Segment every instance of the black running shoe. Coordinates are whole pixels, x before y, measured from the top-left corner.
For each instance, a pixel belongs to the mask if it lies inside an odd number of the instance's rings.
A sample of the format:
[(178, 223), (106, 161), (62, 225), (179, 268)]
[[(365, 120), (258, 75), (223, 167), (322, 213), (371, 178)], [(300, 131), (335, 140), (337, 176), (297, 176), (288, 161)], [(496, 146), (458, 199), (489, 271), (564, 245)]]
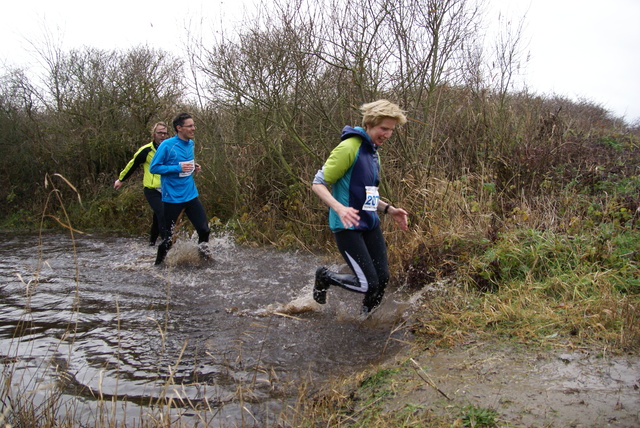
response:
[(362, 320), (366, 320), (378, 307), (378, 306), (371, 307), (364, 305), (363, 304), (361, 311), (361, 318)]
[(361, 316), (363, 319), (368, 317), (370, 314), (372, 310), (372, 309), (365, 305), (363, 305), (361, 311)]
[(200, 257), (203, 261), (209, 261), (213, 260), (213, 258), (211, 250), (207, 242), (203, 242), (203, 243), (198, 244), (198, 249)]
[(327, 270), (325, 267), (319, 267), (316, 271), (315, 282), (313, 292), (313, 298), (317, 303), (322, 304), (326, 304), (326, 292), (330, 285), (327, 280), (325, 274)]

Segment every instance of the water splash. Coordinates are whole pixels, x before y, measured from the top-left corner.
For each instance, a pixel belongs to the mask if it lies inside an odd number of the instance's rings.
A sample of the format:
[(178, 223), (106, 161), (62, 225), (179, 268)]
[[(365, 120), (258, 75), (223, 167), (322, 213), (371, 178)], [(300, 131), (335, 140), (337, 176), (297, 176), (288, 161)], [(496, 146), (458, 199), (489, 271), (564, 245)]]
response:
[[(229, 236), (212, 237), (210, 244), (214, 262), (202, 263), (196, 237), (179, 237), (167, 258), (167, 266), (159, 269), (154, 266), (156, 248), (146, 246), (145, 241), (108, 235), (83, 236), (75, 240), (77, 259), (70, 257), (72, 245), (67, 236), (54, 234), (45, 236), (39, 253), (32, 250), (38, 241), (37, 235), (24, 235), (18, 240), (5, 233), (0, 258), (0, 359), (15, 381), (24, 380), (22, 387), (44, 400), (44, 394), (62, 389), (65, 400), (71, 400), (85, 412), (95, 415), (99, 397), (119, 405), (141, 406), (141, 411), (130, 407), (126, 415), (140, 414), (149, 402), (162, 403), (179, 396), (183, 403), (213, 403), (220, 410), (215, 417), (220, 427), (242, 420), (248, 410), (257, 418), (273, 416), (273, 410), (283, 406), (282, 393), (290, 381), (295, 386), (300, 376), (317, 380), (363, 368), (399, 349), (398, 342), (389, 342), (390, 335), (404, 335), (395, 329), (400, 314), (390, 294), (379, 309), (363, 322), (357, 318), (363, 296), (332, 287), (327, 305), (319, 305), (312, 300), (312, 288), (318, 256), (267, 249), (238, 247)], [(175, 412), (194, 413), (187, 404), (182, 408), (174, 400)], [(27, 312), (25, 284), (30, 283), (29, 307)]]

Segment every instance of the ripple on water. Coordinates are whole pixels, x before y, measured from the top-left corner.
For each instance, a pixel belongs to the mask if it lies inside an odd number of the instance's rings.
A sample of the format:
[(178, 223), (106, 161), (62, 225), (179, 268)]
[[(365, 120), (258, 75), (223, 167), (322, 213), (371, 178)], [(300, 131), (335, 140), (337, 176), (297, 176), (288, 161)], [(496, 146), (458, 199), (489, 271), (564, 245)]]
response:
[(381, 307), (364, 321), (357, 313), (363, 296), (331, 288), (328, 305), (319, 305), (311, 299), (313, 276), (320, 259), (310, 254), (289, 253), (266, 248), (244, 248), (236, 246), (228, 236), (214, 237), (210, 244), (213, 260), (202, 260), (195, 240), (181, 237), (170, 251), (165, 266), (154, 267), (156, 248), (147, 246), (145, 240), (108, 235), (76, 235), (75, 253), (69, 236), (58, 234), (44, 235), (40, 245), (37, 235), (5, 235), (0, 256), (0, 296), (0, 347), (5, 367), (12, 370), (17, 387), (32, 388), (41, 400), (54, 385), (62, 386), (67, 398), (79, 398), (90, 415), (97, 399), (108, 397), (134, 405), (175, 398), (214, 403), (218, 408), (217, 419), (231, 423), (241, 417), (241, 403), (246, 401), (256, 415), (281, 407), (283, 389), (299, 387), (304, 379), (320, 380), (357, 370), (399, 350), (399, 342), (389, 339), (405, 332), (396, 328), (408, 306), (388, 295)]

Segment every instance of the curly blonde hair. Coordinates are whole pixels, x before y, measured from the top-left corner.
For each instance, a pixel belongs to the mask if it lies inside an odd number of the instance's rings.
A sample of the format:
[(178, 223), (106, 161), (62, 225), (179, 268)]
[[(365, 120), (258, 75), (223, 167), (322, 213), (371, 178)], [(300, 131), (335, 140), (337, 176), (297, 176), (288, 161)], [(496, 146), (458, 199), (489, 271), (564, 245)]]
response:
[(404, 125), (407, 121), (404, 111), (396, 104), (384, 99), (380, 99), (363, 105), (360, 107), (360, 111), (363, 116), (362, 125), (365, 128), (369, 126), (374, 127), (378, 125), (386, 118), (396, 119), (398, 125)]

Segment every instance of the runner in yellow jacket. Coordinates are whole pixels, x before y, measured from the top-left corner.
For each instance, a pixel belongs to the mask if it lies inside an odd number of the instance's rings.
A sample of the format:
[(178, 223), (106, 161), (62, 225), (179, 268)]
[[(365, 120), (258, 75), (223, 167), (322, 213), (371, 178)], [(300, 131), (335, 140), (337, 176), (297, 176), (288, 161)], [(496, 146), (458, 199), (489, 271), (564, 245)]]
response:
[(136, 171), (139, 166), (142, 166), (144, 171), (143, 183), (145, 196), (154, 213), (150, 235), (149, 245), (154, 246), (159, 235), (163, 240), (168, 236), (165, 225), (163, 204), (160, 186), (160, 175), (150, 173), (149, 167), (159, 145), (168, 137), (167, 126), (162, 122), (157, 122), (152, 128), (151, 132), (153, 141), (139, 148), (132, 158), (121, 172), (118, 179), (114, 182), (114, 189), (119, 190), (124, 182)]

